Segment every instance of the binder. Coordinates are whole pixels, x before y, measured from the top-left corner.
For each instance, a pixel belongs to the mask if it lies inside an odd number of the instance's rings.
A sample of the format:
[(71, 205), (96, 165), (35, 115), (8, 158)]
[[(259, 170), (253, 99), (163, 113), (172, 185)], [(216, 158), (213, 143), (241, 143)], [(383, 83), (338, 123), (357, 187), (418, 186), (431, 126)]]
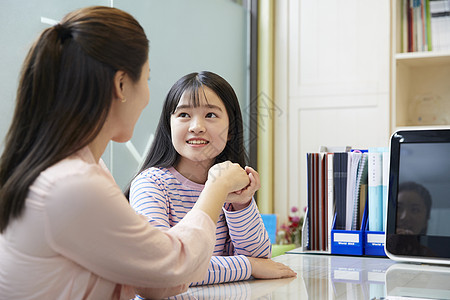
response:
[(334, 162), (333, 166), (335, 190), (335, 207), (336, 211), (335, 224), (332, 228), (343, 230), (345, 229), (346, 211), (347, 178), (348, 152), (335, 152), (334, 155)]
[(384, 245), (385, 247), (385, 232), (381, 231), (369, 231), (369, 222), (366, 222), (365, 226), (364, 235), (365, 235), (364, 242), (364, 255), (371, 256), (381, 256), (385, 257), (387, 256), (385, 252)]
[[(307, 153), (308, 205), (303, 230), (301, 250), (307, 252), (339, 254), (344, 255), (356, 255), (385, 256), (384, 249), (384, 231), (369, 231), (370, 210), (368, 192), (368, 150), (357, 150), (357, 153), (344, 152), (326, 153)], [(352, 227), (346, 230), (346, 215), (350, 219)], [(348, 165), (352, 162), (351, 154), (357, 157), (352, 168)], [(352, 201), (349, 205), (346, 196), (353, 196)], [(349, 180), (353, 180), (352, 187), (348, 188)]]

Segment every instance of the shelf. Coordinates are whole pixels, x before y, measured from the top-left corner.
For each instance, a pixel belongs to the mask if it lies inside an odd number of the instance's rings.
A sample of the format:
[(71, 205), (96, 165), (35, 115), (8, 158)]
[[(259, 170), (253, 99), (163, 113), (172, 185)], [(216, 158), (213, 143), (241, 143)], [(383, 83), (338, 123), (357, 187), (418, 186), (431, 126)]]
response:
[(397, 131), (404, 130), (422, 130), (441, 129), (450, 129), (450, 125), (430, 125), (428, 126), (397, 126), (396, 129)]
[(430, 51), (432, 52), (420, 52), (398, 53), (395, 55), (396, 63), (401, 63), (409, 66), (416, 67), (428, 66), (437, 65), (450, 64), (450, 51), (440, 52), (436, 52)]
[(450, 50), (436, 51), (413, 52), (401, 53), (401, 4), (402, 0), (391, 0), (392, 17), (391, 22), (391, 36), (392, 40), (391, 49), (392, 56), (391, 75), (391, 132), (401, 129), (434, 128), (446, 128), (450, 127), (450, 89)]

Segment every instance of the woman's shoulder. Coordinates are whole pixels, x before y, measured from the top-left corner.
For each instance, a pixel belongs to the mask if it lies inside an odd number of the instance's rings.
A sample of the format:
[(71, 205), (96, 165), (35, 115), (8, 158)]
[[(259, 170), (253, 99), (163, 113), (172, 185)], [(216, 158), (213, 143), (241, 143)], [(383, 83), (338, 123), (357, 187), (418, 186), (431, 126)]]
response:
[(42, 172), (40, 176), (50, 181), (57, 181), (70, 178), (71, 177), (82, 177), (92, 175), (100, 175), (108, 177), (109, 174), (108, 171), (103, 168), (102, 164), (96, 163), (92, 157), (83, 149), (74, 154), (62, 160), (51, 166)]
[(83, 153), (78, 152), (66, 158), (49, 167), (41, 173), (30, 187), (30, 196), (34, 199), (46, 198), (54, 194), (54, 191), (63, 189), (68, 192), (72, 191), (75, 192), (81, 190), (92, 190), (109, 189), (117, 186), (113, 178), (108, 171), (103, 168), (101, 164), (97, 163), (92, 159), (83, 155)]

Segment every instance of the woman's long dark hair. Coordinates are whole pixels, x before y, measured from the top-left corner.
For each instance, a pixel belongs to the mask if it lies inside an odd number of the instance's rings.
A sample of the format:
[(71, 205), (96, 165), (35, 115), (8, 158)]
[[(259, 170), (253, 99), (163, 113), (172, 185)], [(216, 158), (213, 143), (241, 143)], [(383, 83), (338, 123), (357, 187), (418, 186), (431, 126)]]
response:
[(100, 6), (82, 8), (66, 15), (60, 23), (43, 31), (28, 53), (23, 65), (17, 93), (16, 106), (12, 122), (6, 137), (5, 148), (0, 160), (0, 232), (4, 231), (11, 220), (21, 215), (29, 188), (42, 171), (86, 146), (96, 137), (105, 122), (113, 99), (114, 77), (118, 70), (124, 70), (132, 80), (137, 81), (141, 74), (142, 67), (148, 58), (148, 40), (143, 29), (131, 15), (118, 9)]
[[(179, 161), (179, 156), (172, 143), (170, 122), (171, 116), (175, 111), (184, 92), (190, 93), (190, 98), (194, 106), (199, 106), (199, 93), (202, 93), (202, 87), (205, 86), (211, 89), (223, 102), (227, 112), (229, 120), (228, 140), (224, 149), (215, 159), (215, 164), (229, 160), (235, 163), (239, 163), (241, 167), (245, 167), (247, 163), (247, 157), (244, 146), (243, 121), (238, 99), (231, 85), (222, 77), (214, 73), (206, 71), (198, 72), (186, 75), (177, 81), (169, 91), (166, 97), (151, 148), (141, 168), (137, 174), (151, 167), (170, 167), (175, 165)], [(129, 198), (130, 183), (125, 192), (126, 197)]]

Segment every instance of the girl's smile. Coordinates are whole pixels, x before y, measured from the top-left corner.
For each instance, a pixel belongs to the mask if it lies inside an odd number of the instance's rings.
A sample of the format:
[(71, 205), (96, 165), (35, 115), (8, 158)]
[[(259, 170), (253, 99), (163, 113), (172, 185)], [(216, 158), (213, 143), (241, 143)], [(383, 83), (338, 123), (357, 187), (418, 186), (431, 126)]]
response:
[(209, 141), (202, 139), (196, 138), (192, 138), (185, 142), (195, 147), (202, 147), (208, 144), (209, 142)]

